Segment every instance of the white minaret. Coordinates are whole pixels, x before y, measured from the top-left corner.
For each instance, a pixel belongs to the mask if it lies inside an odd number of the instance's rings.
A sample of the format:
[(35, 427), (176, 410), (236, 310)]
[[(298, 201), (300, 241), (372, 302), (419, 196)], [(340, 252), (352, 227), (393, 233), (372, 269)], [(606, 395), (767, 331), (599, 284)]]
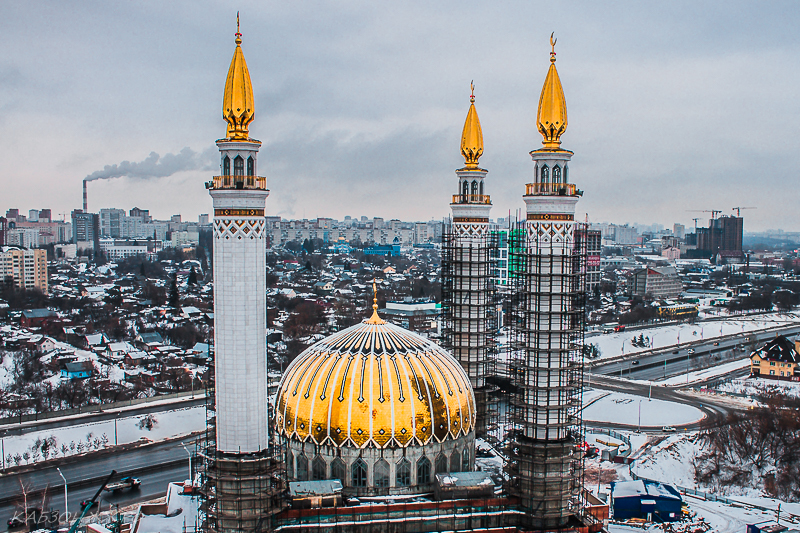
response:
[(465, 166), (455, 171), (458, 178), (458, 193), (451, 197), (452, 222), (444, 233), (442, 258), (443, 278), (443, 330), (445, 344), (465, 370), (475, 391), (477, 408), (476, 432), (483, 437), (490, 428), (486, 378), (489, 368), (488, 352), (492, 334), (490, 324), (494, 311), (491, 272), (491, 238), (489, 224), (491, 201), (483, 189), (487, 170), (479, 168), (478, 163), (483, 151), (482, 130), (474, 104), (474, 87), (469, 102), (471, 102), (462, 133), (461, 152), (465, 160)]
[(550, 67), (540, 97), (537, 121), (538, 129), (544, 138), (543, 147), (530, 153), (534, 164), (534, 180), (525, 187), (526, 220), (512, 234), (510, 276), (514, 278), (512, 302), (512, 321), (514, 354), (513, 366), (517, 392), (512, 400), (512, 438), (507, 469), (511, 485), (510, 492), (517, 496), (525, 512), (522, 526), (537, 530), (562, 528), (578, 513), (582, 461), (577, 446), (581, 437), (580, 404), (582, 386), (581, 353), (583, 318), (582, 256), (575, 246), (575, 209), (582, 192), (569, 182), (569, 165), (573, 152), (561, 148), (561, 136), (567, 128), (566, 102), (555, 64), (555, 53), (553, 48)]
[(249, 74), (241, 48), (241, 33), (236, 33), (236, 47), (226, 82), (223, 104), (223, 115), (228, 124), (226, 138), (216, 141), (220, 152), (220, 174), (207, 184), (213, 203), (213, 260), (215, 331), (215, 359), (217, 430), (217, 451), (225, 453), (255, 453), (267, 449), (269, 443), (266, 356), (266, 232), (264, 214), (267, 196), (266, 178), (257, 176), (257, 157), (261, 143), (249, 137), (248, 128), (254, 117), (253, 94)]

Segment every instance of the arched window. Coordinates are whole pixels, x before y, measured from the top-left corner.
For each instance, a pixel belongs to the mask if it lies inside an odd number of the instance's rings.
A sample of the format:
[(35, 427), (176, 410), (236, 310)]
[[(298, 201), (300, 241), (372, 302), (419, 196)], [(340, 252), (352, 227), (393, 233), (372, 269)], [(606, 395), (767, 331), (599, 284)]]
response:
[(230, 175), (231, 170), (230, 165), (230, 158), (226, 155), (223, 159), (223, 175)]
[(461, 194), (465, 196), (469, 194), (469, 183), (465, 180), (464, 180), (461, 185)]
[(352, 486), (360, 488), (364, 488), (367, 487), (367, 464), (363, 459), (359, 458), (351, 465), (351, 470)]
[(479, 194), (482, 195), (484, 194), (484, 184), (482, 180), (479, 184)]
[(477, 181), (473, 180), (472, 185), (472, 195), (477, 195), (478, 193), (478, 185)]
[(375, 463), (374, 470), (374, 486), (377, 488), (388, 488), (390, 483), (390, 467), (388, 462), (383, 459), (381, 459)]
[(287, 464), (288, 470), (287, 474), (290, 479), (294, 479), (294, 456), (291, 451), (287, 451)]
[(304, 454), (300, 454), (297, 458), (297, 474), (296, 479), (299, 481), (308, 481), (309, 467), (309, 462)]
[(234, 176), (244, 176), (244, 160), (241, 156), (237, 156), (234, 160)]
[(559, 183), (561, 183), (561, 167), (557, 165), (553, 167), (553, 182), (554, 184)]
[(255, 162), (252, 156), (250, 156), (247, 161), (247, 175), (250, 176), (254, 176), (255, 174)]
[(407, 459), (403, 458), (396, 466), (396, 487), (403, 487), (411, 485), (411, 464)]
[(431, 461), (426, 457), (424, 456), (417, 461), (417, 484), (425, 484), (430, 483), (431, 471)]
[(340, 480), (344, 485), (345, 479), (346, 465), (342, 459), (337, 457), (332, 462), (331, 471), (331, 478)]
[(568, 178), (568, 165), (565, 164), (563, 171), (564, 178), (563, 183), (569, 183)]
[(446, 456), (442, 452), (436, 457), (435, 464), (435, 471), (437, 474), (442, 473), (447, 473), (448, 469), (448, 461)]
[(543, 165), (541, 169), (541, 183), (545, 184), (549, 183), (549, 170), (547, 166), (548, 165)]
[(325, 461), (321, 456), (317, 456), (313, 461), (312, 472), (312, 480), (327, 480), (327, 465)]
[(459, 452), (456, 450), (451, 454), (450, 461), (450, 472), (457, 472), (461, 471), (461, 457)]
[(534, 182), (538, 182), (539, 180), (539, 167), (538, 163), (536, 163), (534, 169)]
[(470, 471), (470, 453), (469, 448), (465, 448), (464, 452), (462, 455), (462, 471)]

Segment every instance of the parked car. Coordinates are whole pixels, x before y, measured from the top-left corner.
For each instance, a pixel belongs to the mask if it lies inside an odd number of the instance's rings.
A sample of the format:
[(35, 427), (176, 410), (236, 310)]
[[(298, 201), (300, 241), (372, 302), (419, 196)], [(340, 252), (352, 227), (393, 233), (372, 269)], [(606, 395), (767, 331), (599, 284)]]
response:
[(670, 426), (665, 426), (662, 428), (662, 432), (675, 432), (676, 430), (674, 427)]
[(687, 350), (687, 353), (690, 354), (694, 354), (695, 352), (695, 350), (691, 348)]
[(716, 341), (712, 344), (715, 346), (719, 346), (720, 343), (717, 341)]
[(633, 360), (631, 364), (633, 365), (637, 365), (639, 364), (639, 360)]

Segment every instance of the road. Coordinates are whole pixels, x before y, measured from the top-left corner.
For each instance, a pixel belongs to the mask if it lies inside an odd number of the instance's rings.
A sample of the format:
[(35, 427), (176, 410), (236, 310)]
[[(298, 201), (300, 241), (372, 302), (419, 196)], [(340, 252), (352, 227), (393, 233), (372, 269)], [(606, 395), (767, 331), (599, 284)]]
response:
[[(118, 477), (131, 474), (141, 478), (143, 483), (140, 489), (116, 494), (103, 494), (104, 505), (120, 503), (128, 504), (153, 498), (164, 493), (169, 481), (182, 481), (188, 478), (188, 454), (179, 443), (183, 442), (193, 453), (194, 441), (193, 437), (177, 441), (156, 444), (108, 454), (97, 454), (61, 465), (61, 470), (68, 482), (68, 493), (71, 512), (79, 511), (79, 501), (92, 497), (105, 476), (113, 470), (118, 471)], [(41, 493), (46, 489), (50, 498), (47, 508), (63, 510), (63, 482), (54, 466), (47, 466), (27, 473), (4, 475), (0, 478), (0, 523), (4, 525), (14, 512), (22, 496), (20, 481), (27, 487), (28, 494), (39, 494), (38, 498), (29, 497), (29, 506), (33, 506), (31, 500), (41, 503)]]
[[(114, 505), (126, 506), (164, 496), (169, 482), (180, 482), (187, 478), (188, 472), (188, 464), (182, 464), (163, 468), (146, 474), (139, 475), (142, 481), (142, 485), (136, 489), (114, 493), (103, 492), (99, 498), (100, 503), (99, 508), (92, 508), (91, 513), (111, 510)], [(83, 500), (89, 499), (94, 495), (102, 481), (98, 481), (96, 485), (84, 487), (68, 491), (70, 516), (80, 512), (79, 504)], [(57, 509), (61, 512), (64, 507), (64, 498), (63, 485), (50, 488), (48, 508)], [(8, 519), (23, 508), (23, 504), (0, 504), (0, 530), (5, 530)], [(28, 506), (41, 506), (41, 498), (35, 500)]]
[[(692, 430), (713, 427), (725, 420), (730, 413), (744, 411), (733, 407), (729, 403), (717, 402), (713, 397), (706, 400), (701, 404), (696, 398), (687, 395), (682, 392), (666, 387), (649, 385), (606, 376), (592, 376), (591, 388), (619, 392), (645, 397), (651, 397), (655, 399), (690, 405), (700, 410), (705, 414), (705, 418), (699, 421), (684, 425), (680, 427)], [(616, 423), (604, 423), (591, 421), (586, 424), (595, 427), (603, 427), (636, 430), (637, 424), (628, 425)], [(659, 428), (642, 428), (643, 431), (651, 432), (660, 432)]]
[(685, 343), (678, 347), (631, 354), (623, 360), (619, 360), (604, 364), (598, 361), (590, 371), (594, 374), (610, 375), (641, 380), (658, 380), (696, 370), (704, 369), (734, 360), (741, 359), (748, 356), (747, 346), (754, 342), (759, 343), (774, 338), (777, 332), (786, 335), (800, 334), (800, 326), (788, 326), (779, 330), (747, 332), (730, 337)]

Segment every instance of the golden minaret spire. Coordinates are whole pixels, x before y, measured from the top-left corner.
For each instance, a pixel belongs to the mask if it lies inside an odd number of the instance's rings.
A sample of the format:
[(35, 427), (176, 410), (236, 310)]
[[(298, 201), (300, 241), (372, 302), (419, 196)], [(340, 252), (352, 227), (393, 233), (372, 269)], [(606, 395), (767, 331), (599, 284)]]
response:
[(474, 85), (471, 81), (471, 91), (470, 100), (471, 104), (467, 115), (462, 133), (461, 146), (461, 152), (465, 159), (466, 165), (465, 169), (470, 170), (479, 170), (478, 165), (478, 161), (483, 153), (483, 139), (481, 126), (474, 104), (475, 99), (474, 94)]
[(227, 77), (223, 99), (223, 117), (227, 124), (226, 139), (231, 140), (249, 140), (249, 124), (254, 120), (254, 101), (251, 80), (241, 47), (242, 40), (239, 25), (239, 15), (237, 11), (237, 29), (235, 42), (236, 46)]
[(559, 149), (561, 142), (560, 138), (567, 128), (567, 108), (562, 86), (555, 66), (556, 54), (554, 49), (557, 40), (551, 35), (550, 40), (551, 48), (550, 59), (551, 63), (541, 93), (537, 115), (537, 126), (544, 139), (543, 144), (546, 149)]
[(374, 295), (373, 304), (373, 313), (371, 317), (364, 322), (370, 324), (378, 325), (385, 324), (385, 322), (378, 314), (378, 305), (377, 294), (376, 281), (377, 280), (373, 279), (373, 291)]

